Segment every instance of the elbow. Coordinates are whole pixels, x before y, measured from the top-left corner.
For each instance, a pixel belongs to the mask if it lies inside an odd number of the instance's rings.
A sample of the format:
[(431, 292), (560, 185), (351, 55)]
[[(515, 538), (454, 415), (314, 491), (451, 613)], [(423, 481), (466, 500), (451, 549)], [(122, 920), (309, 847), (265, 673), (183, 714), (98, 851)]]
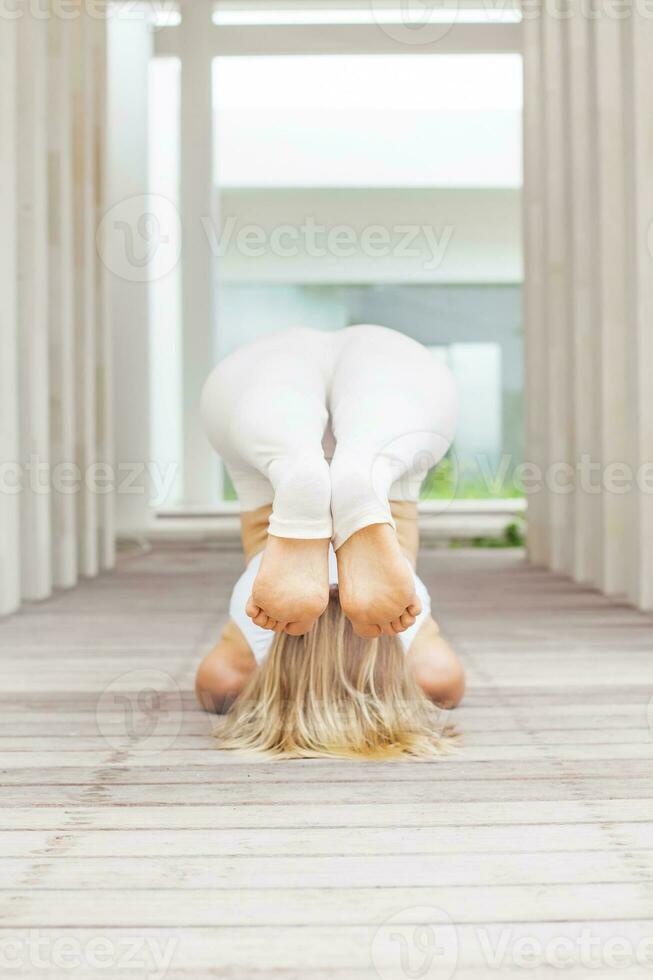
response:
[(420, 665), (416, 671), (416, 678), (424, 694), (432, 701), (440, 707), (449, 709), (457, 707), (463, 699), (466, 685), (465, 673), (461, 663), (457, 661), (447, 666), (446, 671), (427, 664)]

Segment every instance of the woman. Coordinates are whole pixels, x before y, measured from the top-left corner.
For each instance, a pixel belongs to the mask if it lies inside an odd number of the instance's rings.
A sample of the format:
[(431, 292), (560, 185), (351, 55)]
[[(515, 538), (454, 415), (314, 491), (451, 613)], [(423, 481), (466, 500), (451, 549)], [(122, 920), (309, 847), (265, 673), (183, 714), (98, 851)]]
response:
[(233, 705), (222, 728), (223, 745), (291, 754), (432, 754), (444, 745), (431, 704), (454, 706), (464, 691), (464, 672), (430, 615), (430, 597), (414, 570), (418, 544), (416, 503), (422, 476), (444, 456), (454, 435), (456, 394), (448, 369), (415, 341), (383, 327), (357, 325), (332, 334), (300, 328), (279, 332), (240, 349), (218, 365), (205, 384), (201, 410), (210, 441), (227, 466), (239, 498), (247, 569), (236, 584), (230, 606), (231, 619), (218, 646), (203, 660), (197, 675), (197, 692), (203, 706), (220, 711)]

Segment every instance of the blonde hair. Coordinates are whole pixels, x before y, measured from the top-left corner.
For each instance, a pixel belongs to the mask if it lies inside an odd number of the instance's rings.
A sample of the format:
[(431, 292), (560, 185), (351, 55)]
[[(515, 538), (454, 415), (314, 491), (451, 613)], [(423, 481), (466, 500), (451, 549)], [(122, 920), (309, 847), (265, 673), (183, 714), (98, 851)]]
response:
[(441, 754), (450, 746), (452, 730), (442, 724), (440, 711), (426, 698), (413, 676), (399, 638), (382, 636), (371, 640), (359, 638), (340, 608), (337, 590), (332, 590), (328, 607), (309, 633), (301, 637), (277, 634), (269, 653), (216, 731), (220, 748), (264, 753), (268, 755), (291, 757), (362, 757), (377, 759), (406, 755), (419, 758), (431, 758)]

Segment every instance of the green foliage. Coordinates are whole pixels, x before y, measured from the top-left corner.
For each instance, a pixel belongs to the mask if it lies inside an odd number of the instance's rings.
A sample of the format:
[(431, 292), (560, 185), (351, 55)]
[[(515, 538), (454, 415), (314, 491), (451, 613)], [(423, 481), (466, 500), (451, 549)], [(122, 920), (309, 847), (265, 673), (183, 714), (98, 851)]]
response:
[(471, 464), (456, 466), (452, 458), (448, 455), (438, 466), (429, 471), (421, 489), (421, 499), (427, 500), (436, 499), (476, 499), (480, 500), (493, 499), (509, 499), (522, 498), (524, 494), (522, 488), (515, 484), (510, 472), (499, 486), (490, 486), (476, 466)]
[(523, 524), (516, 522), (512, 522), (505, 527), (502, 534), (497, 537), (481, 536), (470, 539), (454, 539), (449, 543), (449, 547), (454, 549), (467, 548), (518, 548), (524, 546), (525, 540)]
[(222, 468), (223, 478), (223, 495), (225, 501), (236, 501), (238, 498), (234, 487), (226, 467), (223, 464)]

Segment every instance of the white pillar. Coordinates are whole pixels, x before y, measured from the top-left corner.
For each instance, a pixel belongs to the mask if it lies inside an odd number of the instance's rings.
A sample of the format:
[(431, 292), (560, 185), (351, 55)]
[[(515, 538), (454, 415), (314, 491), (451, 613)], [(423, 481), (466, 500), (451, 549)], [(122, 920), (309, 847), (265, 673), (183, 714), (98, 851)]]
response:
[(20, 508), (18, 495), (9, 491), (9, 485), (14, 482), (12, 472), (19, 460), (18, 415), (18, 386), (16, 288), (16, 158), (15, 154), (17, 81), (16, 64), (17, 23), (13, 20), (4, 17), (0, 21), (0, 131), (4, 135), (0, 142), (0, 213), (3, 217), (0, 230), (0, 376), (0, 480), (4, 484), (0, 490), (0, 616), (15, 611), (20, 602), (20, 547), (19, 532)]
[(623, 482), (623, 475), (613, 468), (627, 461), (626, 397), (625, 382), (626, 315), (625, 158), (624, 154), (623, 95), (624, 66), (621, 43), (621, 22), (603, 13), (592, 22), (594, 46), (596, 97), (595, 105), (597, 161), (599, 261), (594, 278), (597, 300), (599, 338), (597, 372), (599, 387), (599, 417), (600, 451), (604, 479), (614, 481), (614, 486), (605, 490), (600, 497), (599, 550), (597, 586), (608, 595), (620, 594), (626, 591), (626, 565), (625, 550), (627, 497), (617, 489)]
[[(524, 237), (524, 334), (526, 391), (525, 408), (525, 461), (543, 472), (547, 462), (548, 414), (546, 393), (547, 373), (547, 324), (545, 314), (544, 269), (545, 259), (542, 140), (543, 126), (541, 35), (541, 11), (531, 8), (526, 11), (523, 23), (524, 71), (524, 180), (523, 203)], [(528, 530), (527, 547), (530, 561), (537, 565), (547, 565), (549, 558), (548, 512), (548, 491), (543, 485), (528, 496)]]
[[(105, 249), (101, 242), (96, 241), (97, 247), (94, 251), (95, 274), (97, 391), (97, 458), (109, 479), (102, 482), (102, 493), (98, 496), (99, 554), (100, 569), (111, 569), (115, 564), (115, 469), (113, 403), (112, 324), (107, 270), (104, 259)], [(108, 122), (107, 99), (107, 34), (106, 9), (97, 12), (93, 25), (93, 61), (95, 77), (94, 133), (93, 137), (95, 168), (94, 224), (96, 237), (105, 233), (106, 229), (102, 221), (106, 207), (107, 191), (107, 134)]]
[(583, 467), (584, 475), (577, 479), (573, 500), (573, 577), (580, 582), (595, 582), (598, 566), (597, 529), (600, 518), (600, 498), (588, 480), (590, 463), (597, 461), (599, 453), (598, 425), (599, 415), (596, 372), (597, 326), (597, 306), (595, 293), (597, 261), (597, 196), (596, 151), (594, 127), (590, 123), (593, 111), (593, 67), (590, 49), (590, 23), (580, 0), (574, 0), (570, 7), (571, 16), (565, 27), (569, 109), (565, 139), (570, 149), (568, 247), (573, 274), (571, 298), (572, 362), (572, 401), (574, 440), (574, 463)]
[(119, 485), (128, 480), (129, 467), (135, 467), (129, 493), (119, 488), (116, 500), (116, 529), (118, 536), (142, 535), (148, 526), (150, 518), (150, 482), (146, 465), (150, 460), (150, 334), (149, 283), (141, 276), (135, 275), (128, 259), (128, 250), (141, 250), (137, 224), (148, 189), (148, 74), (153, 39), (144, 3), (123, 17), (113, 16), (108, 21), (108, 52), (110, 85), (108, 93), (108, 186), (104, 227), (113, 331), (113, 369), (115, 379), (113, 405), (116, 470)]
[(78, 17), (72, 22), (75, 40), (74, 61), (74, 186), (75, 232), (74, 236), (77, 446), (77, 461), (81, 474), (81, 484), (77, 499), (78, 541), (78, 558), (80, 574), (91, 577), (97, 574), (99, 569), (98, 544), (98, 498), (93, 485), (97, 458), (96, 435), (97, 418), (96, 391), (95, 220), (94, 102), (93, 27), (91, 18), (83, 7)]
[(24, 598), (35, 600), (46, 598), (52, 589), (51, 556), (51, 526), (49, 480), (50, 446), (49, 417), (48, 336), (47, 92), (48, 20), (31, 16), (27, 9), (22, 9), (18, 23), (18, 135), (17, 140), (18, 174), (17, 200), (18, 206), (18, 301), (20, 425), (21, 458), (28, 471), (21, 499), (22, 594)]
[(200, 422), (198, 403), (201, 389), (214, 361), (214, 263), (203, 222), (213, 217), (213, 139), (211, 15), (212, 7), (210, 0), (181, 0), (182, 23), (180, 27), (182, 67), (181, 76), (181, 182), (180, 197), (183, 226), (182, 277), (182, 354), (183, 441), (182, 494), (185, 504), (210, 504), (215, 494), (215, 461)]
[(629, 539), (627, 543), (627, 594), (630, 601), (643, 610), (653, 610), (653, 397), (650, 378), (653, 361), (653, 127), (653, 89), (651, 85), (651, 66), (653, 59), (653, 23), (649, 18), (633, 15), (624, 24), (624, 60), (628, 81), (625, 91), (624, 116), (628, 119), (626, 151), (628, 166), (626, 182), (627, 191), (628, 237), (630, 243), (627, 281), (633, 285), (628, 309), (629, 329), (626, 341), (627, 361), (627, 378), (626, 393), (630, 442), (630, 463), (640, 479), (638, 489), (629, 496)]
[(49, 221), (49, 293), (50, 326), (49, 333), (51, 429), (51, 462), (54, 481), (52, 500), (52, 549), (54, 586), (71, 588), (77, 581), (76, 495), (65, 491), (70, 475), (74, 472), (76, 436), (74, 266), (72, 123), (72, 95), (73, 33), (68, 22), (54, 16), (48, 21), (49, 39), (48, 131), (49, 177), (48, 199)]
[(547, 319), (548, 377), (546, 392), (548, 411), (548, 456), (550, 488), (548, 494), (549, 506), (550, 566), (554, 571), (571, 573), (573, 566), (573, 515), (572, 498), (567, 489), (573, 486), (569, 470), (572, 463), (572, 411), (571, 388), (570, 278), (567, 227), (569, 216), (568, 176), (569, 158), (565, 118), (569, 108), (563, 54), (564, 20), (544, 13), (543, 20), (543, 49), (544, 148), (543, 163), (545, 196), (544, 201), (546, 251), (544, 304)]

